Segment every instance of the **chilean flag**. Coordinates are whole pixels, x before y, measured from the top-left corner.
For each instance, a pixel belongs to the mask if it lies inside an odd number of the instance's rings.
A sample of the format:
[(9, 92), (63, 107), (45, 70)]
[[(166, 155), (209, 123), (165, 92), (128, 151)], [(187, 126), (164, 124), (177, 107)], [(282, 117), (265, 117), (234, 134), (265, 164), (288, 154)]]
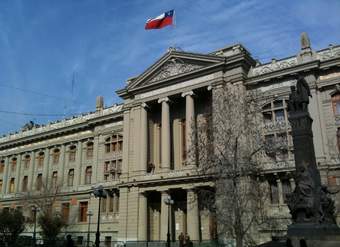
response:
[(171, 25), (173, 24), (173, 20), (174, 10), (170, 10), (152, 19), (148, 19), (145, 25), (145, 28), (146, 30), (151, 29), (160, 29), (166, 26)]

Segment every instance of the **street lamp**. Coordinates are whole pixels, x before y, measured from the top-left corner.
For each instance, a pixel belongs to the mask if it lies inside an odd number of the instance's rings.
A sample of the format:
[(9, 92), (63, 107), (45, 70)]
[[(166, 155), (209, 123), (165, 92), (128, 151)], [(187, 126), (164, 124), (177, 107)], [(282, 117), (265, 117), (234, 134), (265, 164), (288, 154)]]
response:
[(87, 241), (87, 247), (89, 247), (90, 237), (90, 230), (91, 218), (93, 215), (93, 213), (90, 209), (87, 213), (87, 215), (89, 218), (88, 228)]
[(106, 198), (107, 196), (107, 195), (102, 185), (98, 185), (100, 186), (95, 187), (93, 193), (96, 198), (99, 198), (98, 213), (97, 229), (95, 242), (95, 246), (98, 247), (99, 247), (100, 243), (100, 220), (101, 202), (101, 198)]
[(35, 247), (36, 245), (36, 230), (37, 216), (37, 212), (39, 212), (39, 208), (36, 206), (34, 205), (31, 207), (32, 209), (34, 219), (34, 223), (33, 236), (33, 246)]
[(170, 247), (170, 216), (171, 212), (170, 209), (172, 204), (173, 206), (174, 202), (173, 200), (172, 200), (170, 195), (168, 195), (164, 200), (164, 202), (167, 206), (168, 204), (168, 223), (167, 238), (167, 247)]

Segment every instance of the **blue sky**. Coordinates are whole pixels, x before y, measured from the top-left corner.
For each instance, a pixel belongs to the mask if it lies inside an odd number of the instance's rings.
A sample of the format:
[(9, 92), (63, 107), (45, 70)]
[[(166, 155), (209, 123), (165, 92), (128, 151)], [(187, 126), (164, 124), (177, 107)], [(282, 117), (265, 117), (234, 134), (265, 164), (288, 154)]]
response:
[[(308, 32), (314, 49), (320, 49), (332, 44), (340, 44), (340, 0), (274, 0), (270, 1), (260, 0), (239, 1), (233, 0), (70, 0), (0, 0), (0, 134), (17, 130), (30, 119), (40, 124), (65, 117), (58, 115), (93, 111), (95, 107), (95, 96), (103, 95), (107, 106), (121, 102), (115, 94), (115, 90), (124, 87), (126, 79), (140, 74), (157, 59), (165, 53), (168, 47), (176, 45), (185, 51), (206, 53), (236, 43), (241, 43), (257, 58), (264, 62), (274, 58), (279, 58), (296, 54), (299, 49), (299, 34), (304, 31)], [(161, 30), (144, 31), (145, 20), (171, 9), (176, 9), (176, 28), (168, 27)], [(32, 116), (3, 113), (3, 111), (55, 115), (59, 116)]]

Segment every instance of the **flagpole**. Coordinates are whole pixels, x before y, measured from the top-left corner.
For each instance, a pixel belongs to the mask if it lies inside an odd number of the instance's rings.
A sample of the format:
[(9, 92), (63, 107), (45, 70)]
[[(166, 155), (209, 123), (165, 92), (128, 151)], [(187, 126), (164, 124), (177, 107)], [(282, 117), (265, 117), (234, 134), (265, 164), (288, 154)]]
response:
[(174, 33), (173, 31), (174, 35), (174, 39), (175, 43), (173, 48), (176, 49), (176, 40), (175, 42), (176, 38), (176, 35), (175, 37), (176, 33), (175, 34), (176, 26), (176, 13), (174, 9), (173, 11), (174, 25), (173, 23)]

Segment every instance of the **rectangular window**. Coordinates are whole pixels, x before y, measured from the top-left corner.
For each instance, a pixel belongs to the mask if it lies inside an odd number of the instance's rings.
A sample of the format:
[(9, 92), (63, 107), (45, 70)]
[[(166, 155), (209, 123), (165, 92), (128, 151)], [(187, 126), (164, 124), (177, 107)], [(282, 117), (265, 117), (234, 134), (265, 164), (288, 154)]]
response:
[(284, 122), (285, 120), (284, 114), (284, 110), (276, 110), (275, 113), (275, 118), (276, 122)]
[(73, 186), (74, 176), (74, 169), (70, 169), (68, 175), (68, 186)]
[(30, 159), (31, 161), (30, 155), (26, 155), (24, 159), (24, 169), (28, 169), (30, 164)]
[(102, 198), (101, 201), (101, 212), (104, 212), (105, 214), (106, 211), (107, 206), (106, 208), (107, 201), (107, 198)]
[(9, 193), (14, 193), (15, 189), (15, 178), (11, 178), (10, 180)]
[(108, 196), (109, 204), (109, 212), (113, 212), (114, 210), (114, 197), (112, 196)]
[(76, 158), (76, 148), (77, 147), (73, 146), (71, 148), (70, 146), (69, 155), (69, 160), (70, 162), (74, 162)]
[(106, 143), (105, 146), (105, 151), (106, 153), (110, 153), (111, 149), (110, 151), (110, 143)]
[(270, 181), (270, 195), (271, 203), (274, 204), (278, 204), (279, 202), (278, 187), (276, 181)]
[(53, 171), (52, 178), (52, 185), (55, 189), (57, 186), (57, 177), (58, 179), (57, 175), (58, 177), (57, 172), (56, 170), (54, 173)]
[(282, 189), (284, 202), (287, 203), (287, 200), (288, 196), (292, 191), (291, 185), (289, 180), (287, 179), (283, 179), (282, 182)]
[(0, 180), (0, 193), (2, 190), (3, 184), (3, 180)]
[(92, 142), (87, 144), (86, 155), (87, 159), (92, 159), (93, 155), (93, 144)]
[(43, 186), (42, 181), (42, 174), (38, 174), (36, 182), (36, 188), (39, 192), (42, 188), (42, 184)]
[(111, 236), (105, 236), (105, 242), (104, 243), (105, 247), (111, 247), (111, 243), (112, 239)]
[(3, 159), (0, 163), (0, 173), (3, 173), (4, 171), (5, 163), (4, 165), (4, 161)]
[(88, 166), (85, 171), (85, 184), (91, 184), (92, 171), (92, 167), (90, 166)]
[(70, 208), (70, 204), (68, 203), (62, 203), (62, 210), (61, 215), (62, 213), (62, 219), (67, 223), (69, 219)]
[(13, 158), (11, 162), (11, 171), (14, 172), (16, 171), (17, 159), (15, 158)]
[(88, 202), (80, 202), (79, 205), (79, 211), (80, 209), (79, 216), (79, 221), (82, 222), (87, 222), (87, 216), (88, 206)]
[(28, 186), (28, 176), (24, 176), (22, 184), (22, 192), (27, 192)]

